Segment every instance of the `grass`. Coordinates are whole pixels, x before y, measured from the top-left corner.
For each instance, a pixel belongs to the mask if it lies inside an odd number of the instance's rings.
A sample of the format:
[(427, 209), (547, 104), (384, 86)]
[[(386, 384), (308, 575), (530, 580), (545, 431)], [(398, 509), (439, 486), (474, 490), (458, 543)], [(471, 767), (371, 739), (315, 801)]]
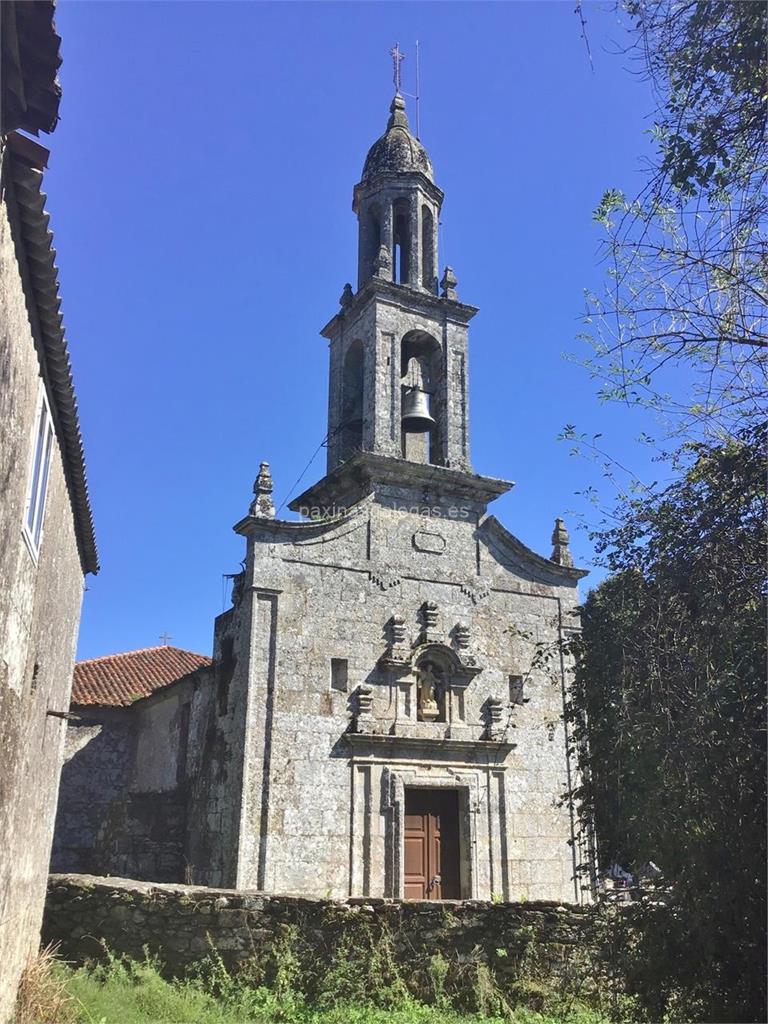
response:
[[(549, 1007), (545, 1014), (522, 1006), (510, 1007), (497, 995), (498, 1008), (483, 1012), (465, 1012), (452, 1008), (443, 994), (429, 1004), (412, 997), (405, 988), (395, 989), (389, 987), (352, 999), (347, 992), (337, 997), (328, 987), (311, 1002), (291, 985), (290, 970), (277, 973), (270, 985), (258, 984), (228, 972), (215, 953), (184, 979), (168, 980), (162, 977), (158, 962), (149, 957), (142, 962), (108, 953), (104, 962), (74, 969), (54, 959), (49, 949), (28, 969), (22, 988), (15, 1024), (607, 1024), (607, 1018), (583, 1006), (570, 1005), (559, 1012)], [(486, 991), (486, 1000), (493, 996)]]
[(19, 988), (16, 1013), (13, 1024), (75, 1024), (79, 1024), (80, 1019), (77, 1008), (67, 993), (67, 980), (59, 964), (55, 961), (54, 950), (49, 946), (41, 951), (36, 958), (29, 963), (22, 976)]

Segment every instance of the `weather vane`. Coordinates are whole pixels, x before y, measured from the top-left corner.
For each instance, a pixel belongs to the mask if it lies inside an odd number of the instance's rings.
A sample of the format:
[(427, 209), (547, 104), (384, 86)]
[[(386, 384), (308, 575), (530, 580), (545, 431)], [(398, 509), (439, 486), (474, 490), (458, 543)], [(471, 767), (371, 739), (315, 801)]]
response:
[(394, 68), (393, 80), (397, 94), (401, 92), (401, 62), (405, 59), (405, 55), (399, 50), (399, 43), (396, 43), (394, 47), (390, 50), (390, 54), (393, 60), (393, 70)]

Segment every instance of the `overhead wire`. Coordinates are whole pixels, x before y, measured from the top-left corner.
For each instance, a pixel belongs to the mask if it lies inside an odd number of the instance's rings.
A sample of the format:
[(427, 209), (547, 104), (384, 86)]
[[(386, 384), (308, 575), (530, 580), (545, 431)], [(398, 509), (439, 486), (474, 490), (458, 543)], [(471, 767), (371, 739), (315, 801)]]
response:
[(348, 425), (347, 420), (338, 426), (335, 430), (326, 434), (323, 439), (313, 453), (307, 464), (292, 485), (276, 512), (277, 517), (289, 500), (300, 482), (306, 474), (317, 456), (321, 449), (327, 445), (331, 438), (336, 436), (342, 429)]

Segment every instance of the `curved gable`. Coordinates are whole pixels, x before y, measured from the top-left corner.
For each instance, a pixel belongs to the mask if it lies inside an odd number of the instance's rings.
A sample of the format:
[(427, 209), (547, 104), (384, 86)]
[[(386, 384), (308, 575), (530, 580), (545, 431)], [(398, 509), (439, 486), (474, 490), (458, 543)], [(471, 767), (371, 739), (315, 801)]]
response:
[(484, 542), (489, 553), (501, 568), (529, 580), (554, 586), (563, 586), (576, 585), (580, 579), (588, 575), (588, 570), (561, 565), (536, 553), (505, 528), (495, 516), (489, 515), (478, 526), (478, 538)]

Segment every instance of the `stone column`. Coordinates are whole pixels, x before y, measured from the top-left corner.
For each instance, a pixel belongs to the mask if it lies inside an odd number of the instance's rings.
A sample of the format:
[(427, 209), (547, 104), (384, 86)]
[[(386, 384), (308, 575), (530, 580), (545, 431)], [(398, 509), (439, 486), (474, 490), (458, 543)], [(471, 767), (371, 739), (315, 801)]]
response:
[(327, 451), (327, 472), (331, 471), (338, 465), (341, 440), (338, 430), (341, 414), (341, 390), (343, 331), (330, 343), (328, 409), (328, 423), (329, 435)]
[(368, 278), (369, 274), (368, 259), (368, 243), (366, 219), (365, 213), (361, 211), (358, 217), (358, 278), (357, 283), (358, 289), (362, 287)]
[(445, 462), (450, 468), (471, 470), (469, 454), (469, 427), (467, 348), (467, 329), (465, 325), (449, 321), (446, 322), (444, 333), (445, 361), (446, 370), (443, 385), (445, 389), (445, 419), (444, 456)]
[(421, 234), (419, 193), (414, 191), (410, 196), (409, 205), (409, 250), (408, 283), (412, 288), (421, 288)]
[(382, 195), (381, 206), (381, 244), (385, 246), (389, 256), (392, 277), (394, 274), (394, 255), (393, 232), (393, 218), (392, 199), (389, 194)]

